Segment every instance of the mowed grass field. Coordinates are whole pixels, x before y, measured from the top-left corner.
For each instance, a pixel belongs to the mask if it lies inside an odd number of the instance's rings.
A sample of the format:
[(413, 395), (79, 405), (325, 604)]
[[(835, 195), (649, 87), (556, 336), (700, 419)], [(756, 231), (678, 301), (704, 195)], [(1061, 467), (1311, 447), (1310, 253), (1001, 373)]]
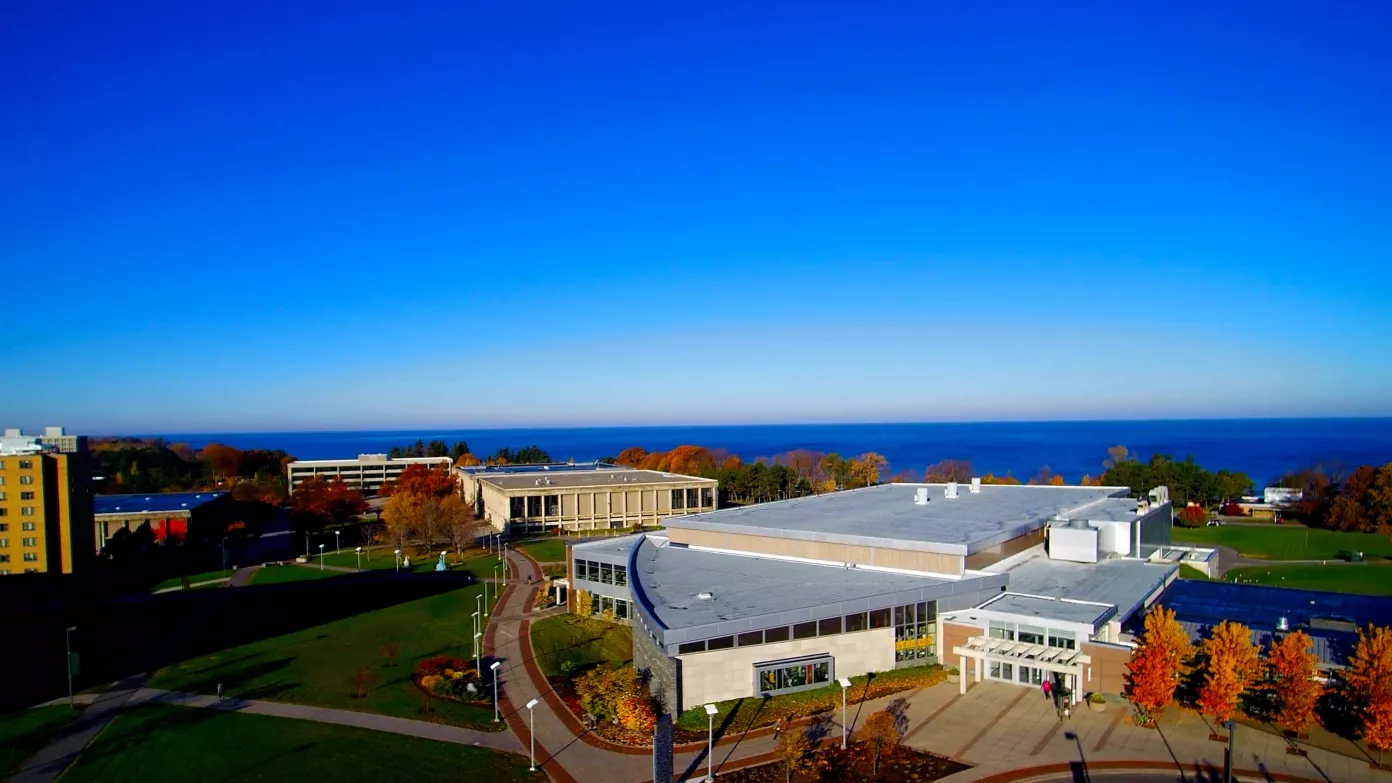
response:
[(1226, 581), (1315, 590), (1382, 596), (1392, 596), (1392, 564), (1353, 563), (1330, 565), (1275, 565), (1232, 569), (1224, 575)]
[(26, 759), (42, 748), (60, 731), (68, 724), (75, 714), (66, 704), (59, 706), (38, 707), (0, 715), (0, 778), (17, 770)]
[(565, 557), (565, 543), (558, 539), (544, 539), (542, 540), (529, 541), (516, 544), (515, 548), (526, 553), (539, 562), (550, 562), (563, 561)]
[(559, 675), (561, 664), (567, 661), (582, 669), (601, 663), (607, 663), (613, 667), (618, 667), (630, 661), (632, 656), (632, 641), (631, 628), (624, 625), (566, 614), (544, 618), (530, 625), (533, 650), (539, 667), (546, 676)]
[(290, 564), (278, 566), (274, 565), (266, 566), (256, 570), (251, 579), (251, 585), (286, 584), (284, 583), (311, 581), (348, 576), (345, 572), (330, 570), (321, 570), (316, 566), (303, 566)]
[(529, 773), (527, 757), (479, 748), (351, 727), (257, 715), (163, 705), (142, 705), (119, 716), (92, 742), (63, 777), (65, 783), (100, 783), (160, 781), (164, 783), (201, 783), (224, 780), (270, 781), (323, 779), (348, 782), (414, 781), (418, 783), (453, 783), (461, 780), (512, 783), (547, 780), (543, 772)]
[(1172, 533), (1173, 542), (1209, 546), (1225, 546), (1235, 549), (1245, 557), (1278, 560), (1336, 560), (1341, 552), (1362, 551), (1367, 558), (1380, 557), (1392, 557), (1392, 538), (1376, 534), (1360, 533), (1349, 533), (1296, 526), (1267, 526), (1224, 525), (1212, 527), (1194, 528), (1173, 527)]
[[(324, 556), (324, 563), (329, 566), (378, 571), (389, 571), (397, 569), (397, 560), (393, 550), (387, 547), (366, 548), (360, 558), (353, 548), (346, 548), (337, 553), (327, 552)], [(472, 548), (463, 550), (461, 559), (450, 548), (446, 558), (447, 570), (451, 572), (469, 571), (476, 579), (491, 578), (493, 566), (499, 563), (498, 559), (483, 549)], [(409, 571), (413, 573), (433, 572), (438, 562), (439, 552), (446, 548), (442, 547), (429, 552), (415, 551), (409, 554), (411, 563)], [(310, 564), (317, 567), (319, 559), (316, 555)]]
[[(154, 675), (150, 686), (184, 692), (213, 693), (221, 682), (226, 696), (271, 700), (369, 712), (445, 723), (493, 731), (504, 725), (493, 721), (492, 709), (431, 699), (429, 712), (424, 712), (425, 698), (410, 678), (417, 660), (437, 655), (472, 656), (472, 617), (484, 585), (473, 585), (207, 654), (163, 668)], [(354, 698), (353, 676), (361, 669), (367, 669), (373, 681), (364, 698)], [(399, 654), (393, 663), (382, 649), (387, 645), (398, 645)], [(318, 569), (281, 565), (280, 569), (296, 568), (313, 573)]]

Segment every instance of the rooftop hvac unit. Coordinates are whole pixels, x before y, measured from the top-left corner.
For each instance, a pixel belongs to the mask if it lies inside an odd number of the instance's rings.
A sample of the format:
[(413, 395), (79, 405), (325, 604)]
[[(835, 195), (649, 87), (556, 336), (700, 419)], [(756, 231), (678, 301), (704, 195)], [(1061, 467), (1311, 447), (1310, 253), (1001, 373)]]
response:
[(1277, 631), (1288, 631), (1289, 627), (1288, 618), (1283, 616), (1277, 618), (1276, 627)]
[(945, 498), (956, 498), (958, 495), (958, 485), (956, 481), (952, 481), (947, 483), (945, 491)]
[(928, 492), (927, 488), (917, 488), (915, 496), (915, 505), (926, 505), (928, 502)]
[(973, 477), (971, 481), (971, 485), (970, 492), (973, 494), (979, 494), (981, 489), (981, 478), (977, 477)]

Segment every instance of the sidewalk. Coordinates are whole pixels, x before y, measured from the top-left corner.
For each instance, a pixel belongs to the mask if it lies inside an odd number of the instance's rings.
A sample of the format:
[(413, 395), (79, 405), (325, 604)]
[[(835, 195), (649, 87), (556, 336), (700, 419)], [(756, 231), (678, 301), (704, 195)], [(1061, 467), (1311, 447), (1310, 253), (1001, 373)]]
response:
[[(1034, 689), (988, 682), (971, 685), (966, 695), (958, 695), (956, 686), (937, 686), (921, 692), (910, 704), (910, 730), (904, 744), (973, 765), (972, 769), (944, 779), (953, 783), (973, 783), (1010, 770), (1080, 761), (1088, 763), (1151, 762), (1173, 772), (1180, 764), (1186, 769), (1222, 770), (1225, 743), (1209, 740), (1210, 728), (1201, 717), (1177, 710), (1168, 710), (1157, 729), (1138, 728), (1130, 719), (1130, 706), (1112, 701), (1100, 714), (1081, 704), (1068, 721), (1059, 721), (1049, 700)], [(1277, 736), (1239, 726), (1235, 742), (1235, 767), (1263, 776), (1269, 775), (1320, 781), (1392, 781), (1392, 774), (1373, 770), (1367, 761), (1315, 748), (1307, 748), (1308, 758), (1286, 753), (1287, 743)]]

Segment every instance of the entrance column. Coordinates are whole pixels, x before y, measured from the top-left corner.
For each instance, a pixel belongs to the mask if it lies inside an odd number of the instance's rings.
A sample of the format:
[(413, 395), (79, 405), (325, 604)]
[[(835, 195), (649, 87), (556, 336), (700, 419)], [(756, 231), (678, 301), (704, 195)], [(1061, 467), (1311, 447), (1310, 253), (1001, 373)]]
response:
[(960, 656), (959, 677), (959, 694), (965, 695), (967, 689), (967, 671), (966, 658), (965, 654)]
[(975, 682), (982, 683), (985, 671), (984, 668), (984, 657), (976, 657), (974, 662), (975, 668)]

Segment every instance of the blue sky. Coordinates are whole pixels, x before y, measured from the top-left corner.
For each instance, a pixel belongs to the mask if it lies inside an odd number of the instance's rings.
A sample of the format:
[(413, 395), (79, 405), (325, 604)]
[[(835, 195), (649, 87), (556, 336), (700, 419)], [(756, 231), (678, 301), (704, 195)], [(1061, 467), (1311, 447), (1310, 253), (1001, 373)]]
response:
[(119, 432), (469, 426), (1392, 414), (1392, 103), (1387, 100), (1392, 7), (1382, 3), (1140, 4), (352, 3), (7, 3), (0, 7), (0, 255), (9, 310), (0, 409), (7, 423)]

